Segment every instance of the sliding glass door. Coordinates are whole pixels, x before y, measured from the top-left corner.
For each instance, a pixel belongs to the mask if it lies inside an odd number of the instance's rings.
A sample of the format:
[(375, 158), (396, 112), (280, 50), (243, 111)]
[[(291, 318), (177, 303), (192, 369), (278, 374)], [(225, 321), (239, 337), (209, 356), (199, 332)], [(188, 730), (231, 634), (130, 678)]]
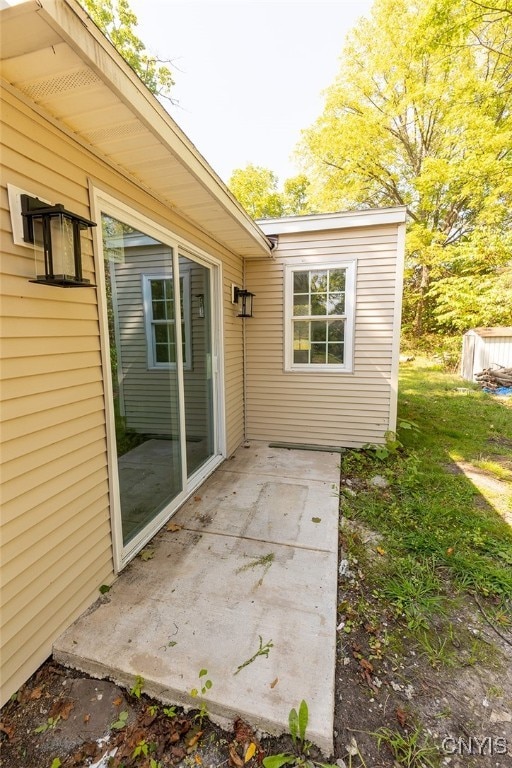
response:
[(166, 244), (124, 221), (102, 213), (103, 242), (112, 388), (112, 408), (115, 420), (116, 457), (123, 550), (132, 549), (150, 532), (154, 532), (155, 524), (174, 509), (191, 489), (191, 483), (217, 454), (213, 341), (212, 334), (212, 266), (178, 247)]

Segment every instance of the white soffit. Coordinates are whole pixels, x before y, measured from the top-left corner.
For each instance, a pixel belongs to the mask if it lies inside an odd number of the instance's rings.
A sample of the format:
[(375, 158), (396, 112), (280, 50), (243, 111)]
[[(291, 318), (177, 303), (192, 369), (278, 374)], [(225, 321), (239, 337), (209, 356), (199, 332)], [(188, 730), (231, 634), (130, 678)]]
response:
[(384, 225), (405, 223), (407, 215), (407, 210), (405, 206), (331, 213), (284, 217), (279, 219), (261, 219), (256, 222), (267, 236), (274, 235), (333, 230), (360, 227)]
[(182, 131), (105, 38), (75, 0), (32, 0), (0, 11), (1, 27), (1, 75), (5, 83), (14, 88), (84, 145), (90, 148), (156, 197), (232, 251), (246, 257), (260, 257), (271, 254), (266, 238)]

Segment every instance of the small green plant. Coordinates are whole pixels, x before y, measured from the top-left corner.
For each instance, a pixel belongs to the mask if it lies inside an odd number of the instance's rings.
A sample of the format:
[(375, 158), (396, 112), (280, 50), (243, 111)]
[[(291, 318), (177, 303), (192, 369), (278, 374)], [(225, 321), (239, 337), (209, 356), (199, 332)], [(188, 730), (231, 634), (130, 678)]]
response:
[(253, 662), (257, 658), (260, 656), (264, 656), (268, 658), (268, 655), (273, 645), (272, 639), (267, 642), (268, 643), (263, 644), (262, 637), (263, 636), (259, 635), (259, 647), (257, 651), (248, 659), (240, 665), (238, 666), (236, 670), (233, 674), (236, 675), (244, 668)]
[(147, 708), (148, 713), (152, 716), (158, 715), (157, 714), (160, 708), (156, 705), (149, 705)]
[(428, 658), (429, 662), (434, 669), (438, 668), (442, 665), (447, 666), (454, 666), (456, 663), (456, 657), (452, 649), (448, 648), (448, 637), (437, 640), (432, 638), (427, 632), (424, 631), (416, 636), (419, 644), (422, 649), (422, 654)]
[(370, 735), (376, 736), (379, 750), (383, 744), (388, 747), (397, 763), (406, 768), (436, 768), (438, 764), (438, 749), (430, 743), (427, 737), (419, 726), (409, 733), (404, 734), (384, 727)]
[(308, 707), (306, 701), (302, 700), (298, 709), (292, 708), (289, 713), (288, 724), (289, 722), (289, 731), (295, 749), (295, 753), (289, 752), (270, 755), (263, 759), (263, 764), (264, 768), (281, 768), (285, 765), (290, 765), (303, 766), (307, 768), (311, 766), (319, 766), (319, 768), (334, 768), (327, 764), (315, 762), (309, 758), (309, 752), (312, 745), (306, 739), (306, 734), (309, 717)]
[(174, 706), (166, 708), (163, 708), (163, 712), (168, 718), (172, 718), (177, 717), (177, 714), (176, 707)]
[(209, 714), (206, 702), (203, 701), (198, 711), (193, 718), (199, 722), (200, 727), (202, 727), (204, 721), (208, 716)]
[(111, 724), (111, 728), (117, 730), (121, 730), (127, 725), (128, 715), (128, 711), (120, 711), (118, 718), (115, 722)]
[(50, 767), (51, 768), (61, 768), (62, 764), (62, 763), (59, 757), (55, 758), (54, 758)]
[(134, 684), (130, 690), (130, 694), (138, 699), (140, 699), (145, 681), (143, 677), (137, 674)]
[(148, 757), (150, 752), (155, 752), (155, 744), (148, 742), (144, 739), (141, 739), (137, 744), (134, 749), (132, 754), (132, 758), (134, 759), (141, 756)]
[[(212, 688), (213, 684), (211, 680), (207, 678), (208, 672), (207, 669), (202, 668), (200, 671), (198, 676), (201, 682), (201, 694), (205, 694), (209, 690)], [(200, 691), (196, 688), (194, 688), (190, 691), (191, 697), (197, 697)], [(205, 681), (201, 678), (206, 678)]]
[(55, 717), (48, 717), (47, 721), (39, 726), (34, 730), (34, 733), (44, 733), (49, 730), (55, 728), (60, 719), (60, 715)]

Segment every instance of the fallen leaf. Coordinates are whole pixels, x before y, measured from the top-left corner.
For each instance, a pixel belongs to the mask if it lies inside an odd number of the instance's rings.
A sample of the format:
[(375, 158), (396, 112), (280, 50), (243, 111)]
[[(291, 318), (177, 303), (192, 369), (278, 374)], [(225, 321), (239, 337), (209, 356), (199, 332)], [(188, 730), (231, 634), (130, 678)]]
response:
[(278, 681), (278, 677), (276, 677), (272, 682), (270, 685), (270, 688), (273, 689), (277, 685)]
[(250, 742), (250, 743), (245, 753), (244, 759), (244, 763), (248, 762), (252, 759), (256, 752), (256, 745), (254, 742)]
[(363, 658), (359, 661), (360, 666), (366, 671), (370, 673), (374, 672), (373, 671), (373, 665), (367, 660)]
[(398, 721), (402, 728), (404, 728), (406, 724), (407, 720), (407, 713), (400, 707), (398, 707), (396, 711), (396, 716)]
[(142, 550), (140, 554), (140, 558), (144, 561), (149, 561), (147, 560), (153, 559), (155, 554), (153, 550), (147, 549), (143, 550)]
[(36, 687), (30, 692), (29, 697), (30, 700), (36, 700), (42, 697), (42, 687)]
[(14, 729), (12, 726), (8, 726), (2, 723), (0, 723), (0, 731), (6, 734), (9, 739), (13, 738), (14, 733)]
[(115, 700), (114, 698), (113, 704), (114, 706), (119, 707), (123, 702), (123, 698), (120, 696), (118, 696)]
[(196, 764), (201, 765), (202, 765), (202, 759), (199, 754), (195, 754), (194, 757)]
[(194, 496), (194, 501), (196, 502), (200, 502), (202, 499), (202, 497), (200, 496)]
[(237, 753), (233, 744), (229, 745), (229, 755), (231, 763), (237, 768), (243, 768), (244, 762)]
[(454, 547), (450, 547), (446, 550), (446, 554), (448, 555), (452, 555), (454, 552)]
[(376, 549), (377, 553), (382, 556), (383, 556), (386, 554), (386, 550), (379, 546), (377, 546)]
[(86, 725), (90, 720), (90, 714), (85, 714), (83, 720)]
[(54, 718), (54, 719), (58, 718), (63, 720), (67, 720), (71, 711), (73, 710), (75, 705), (73, 700), (66, 700), (58, 699), (53, 705), (50, 710), (50, 717)]
[(182, 530), (183, 526), (182, 526), (172, 522), (167, 525), (167, 531), (172, 532), (176, 532)]
[(196, 745), (203, 733), (203, 731), (198, 731), (187, 741), (187, 745), (188, 747), (192, 747)]

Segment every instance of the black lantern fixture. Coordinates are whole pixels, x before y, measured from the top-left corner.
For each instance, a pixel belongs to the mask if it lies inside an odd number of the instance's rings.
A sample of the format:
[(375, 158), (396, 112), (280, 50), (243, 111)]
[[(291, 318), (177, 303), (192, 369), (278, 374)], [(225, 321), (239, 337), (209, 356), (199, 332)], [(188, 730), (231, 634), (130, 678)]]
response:
[(93, 222), (66, 210), (62, 204), (50, 205), (26, 194), (21, 194), (24, 241), (34, 245), (36, 276), (31, 282), (64, 287), (93, 287), (90, 281), (83, 277), (81, 254), (81, 232), (97, 225)]
[(239, 303), (241, 299), (241, 312), (236, 316), (244, 318), (253, 317), (253, 299), (255, 295), (247, 290), (234, 286), (233, 291), (233, 299), (234, 303)]

